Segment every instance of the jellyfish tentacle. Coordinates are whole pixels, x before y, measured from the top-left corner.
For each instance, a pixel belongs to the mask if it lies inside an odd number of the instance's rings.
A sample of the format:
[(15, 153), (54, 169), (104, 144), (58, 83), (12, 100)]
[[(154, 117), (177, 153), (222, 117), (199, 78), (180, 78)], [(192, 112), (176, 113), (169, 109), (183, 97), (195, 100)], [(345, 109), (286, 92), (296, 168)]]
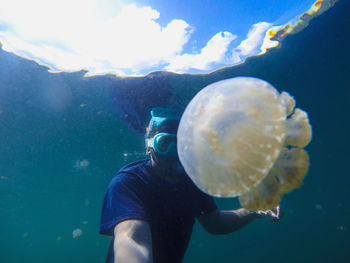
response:
[(248, 192), (239, 196), (239, 201), (242, 206), (251, 211), (258, 211), (260, 210), (265, 211), (271, 209), (279, 204), (281, 198), (281, 194), (279, 190), (279, 186), (274, 176), (270, 174), (262, 180), (258, 186), (252, 189)]
[(291, 117), (286, 120), (286, 134), (285, 145), (289, 145), (293, 146), (304, 147), (310, 142), (311, 138), (311, 126), (309, 122), (307, 113), (304, 111), (298, 108), (296, 108), (291, 116)]
[(279, 99), (282, 107), (285, 108), (286, 112), (286, 116), (289, 116), (293, 111), (295, 107), (295, 101), (293, 97), (288, 93), (286, 92), (282, 92)]
[(265, 211), (277, 206), (283, 194), (290, 192), (302, 185), (303, 179), (307, 173), (308, 169), (309, 159), (306, 151), (300, 148), (293, 148), (289, 149), (284, 147), (274, 165), (267, 176), (260, 182), (260, 184), (248, 192), (240, 196), (239, 199), (241, 205), (250, 210), (254, 211), (261, 210)]
[(295, 189), (301, 186), (303, 179), (307, 173), (309, 166), (309, 159), (308, 155), (304, 149), (298, 148), (290, 148), (292, 149), (283, 148), (280, 155), (271, 171), (273, 173), (278, 177), (280, 186), (280, 191), (282, 194), (290, 192)]

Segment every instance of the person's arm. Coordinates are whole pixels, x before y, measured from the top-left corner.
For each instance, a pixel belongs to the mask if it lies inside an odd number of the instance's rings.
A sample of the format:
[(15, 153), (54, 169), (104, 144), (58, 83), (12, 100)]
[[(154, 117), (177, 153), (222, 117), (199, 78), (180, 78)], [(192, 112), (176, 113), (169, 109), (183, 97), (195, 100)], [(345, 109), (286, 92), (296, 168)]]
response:
[(224, 211), (216, 210), (212, 212), (207, 214), (201, 215), (198, 219), (200, 223), (209, 233), (214, 234), (227, 234), (235, 231), (243, 227), (253, 221), (256, 217), (256, 215), (243, 208), (229, 211)]
[(214, 234), (227, 234), (238, 230), (252, 222), (255, 219), (259, 218), (270, 217), (271, 221), (276, 222), (281, 218), (279, 207), (276, 207), (276, 211), (270, 210), (266, 214), (261, 214), (254, 212), (250, 212), (246, 209), (242, 208), (235, 210), (225, 211), (215, 210), (212, 212), (207, 214), (201, 215), (198, 219), (201, 224), (209, 233)]
[(149, 263), (153, 262), (152, 255), (152, 243), (150, 227), (148, 223), (144, 221), (138, 220), (126, 220), (116, 225), (114, 229), (114, 254), (115, 256), (114, 263)]

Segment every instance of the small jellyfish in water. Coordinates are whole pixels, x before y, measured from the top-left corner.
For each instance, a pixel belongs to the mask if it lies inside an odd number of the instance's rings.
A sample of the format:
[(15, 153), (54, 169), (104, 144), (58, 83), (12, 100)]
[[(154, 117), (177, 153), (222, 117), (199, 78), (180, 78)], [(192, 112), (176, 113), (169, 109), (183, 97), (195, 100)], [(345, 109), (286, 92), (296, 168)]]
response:
[(178, 150), (179, 158), (185, 170), (197, 187), (208, 194), (219, 197), (238, 197), (242, 206), (253, 211), (265, 211), (278, 205), (283, 195), (302, 185), (303, 177), (307, 174), (309, 161), (307, 153), (303, 148), (311, 141), (311, 126), (306, 112), (298, 108), (295, 109), (295, 100), (286, 92), (279, 93), (272, 85), (263, 80), (250, 77), (238, 77), (213, 83), (202, 90), (194, 97), (187, 107), (181, 119), (178, 131)]
[(80, 237), (83, 233), (83, 232), (80, 228), (76, 228), (78, 229), (73, 230), (72, 234), (74, 239), (76, 239)]
[(316, 204), (315, 207), (316, 210), (322, 210), (323, 208), (324, 207), (320, 204)]
[(77, 160), (74, 165), (74, 168), (79, 170), (81, 169), (85, 169), (89, 166), (90, 162), (86, 159), (82, 159), (84, 160)]

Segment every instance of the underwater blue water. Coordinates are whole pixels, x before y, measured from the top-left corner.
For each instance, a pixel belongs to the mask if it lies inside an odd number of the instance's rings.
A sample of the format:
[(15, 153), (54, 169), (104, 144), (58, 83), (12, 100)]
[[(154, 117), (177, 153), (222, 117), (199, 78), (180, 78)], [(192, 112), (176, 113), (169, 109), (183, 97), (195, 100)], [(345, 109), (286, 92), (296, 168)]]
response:
[[(83, 78), (84, 72), (51, 74), (43, 67), (33, 62), (0, 50), (0, 263), (37, 262), (104, 262), (110, 238), (98, 235), (101, 205), (105, 189), (111, 178), (121, 166), (135, 160), (145, 158), (142, 133), (147, 121), (149, 109), (155, 106), (175, 105), (183, 108), (198, 90), (213, 82), (236, 76), (252, 76), (265, 79), (281, 90), (288, 91), (295, 96), (298, 106), (308, 112), (313, 128), (313, 140), (307, 148), (310, 158), (311, 166), (303, 187), (284, 197), (281, 204), (285, 212), (285, 218), (277, 224), (272, 224), (266, 220), (257, 220), (244, 229), (230, 235), (212, 236), (196, 224), (184, 262), (350, 262), (349, 248), (350, 242), (350, 183), (349, 170), (350, 124), (349, 119), (350, 83), (350, 56), (349, 1), (343, 0), (319, 17), (311, 21), (310, 25), (300, 33), (288, 36), (279, 47), (268, 51), (265, 55), (249, 58), (243, 64), (202, 75), (181, 75), (159, 72), (140, 78), (119, 79), (113, 76)], [(231, 209), (239, 207), (236, 199), (215, 199), (220, 208)], [(75, 229), (81, 229), (80, 237), (72, 238)]]

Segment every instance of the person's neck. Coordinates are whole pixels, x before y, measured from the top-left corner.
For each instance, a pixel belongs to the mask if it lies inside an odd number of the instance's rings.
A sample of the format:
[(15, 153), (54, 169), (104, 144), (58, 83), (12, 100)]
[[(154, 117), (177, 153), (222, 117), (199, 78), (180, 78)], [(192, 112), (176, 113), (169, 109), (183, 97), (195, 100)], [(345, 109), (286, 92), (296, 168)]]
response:
[(177, 172), (167, 165), (162, 165), (156, 162), (156, 161), (152, 159), (151, 158), (152, 166), (155, 170), (158, 177), (167, 181), (171, 183), (177, 183), (179, 180), (179, 174), (175, 173)]

